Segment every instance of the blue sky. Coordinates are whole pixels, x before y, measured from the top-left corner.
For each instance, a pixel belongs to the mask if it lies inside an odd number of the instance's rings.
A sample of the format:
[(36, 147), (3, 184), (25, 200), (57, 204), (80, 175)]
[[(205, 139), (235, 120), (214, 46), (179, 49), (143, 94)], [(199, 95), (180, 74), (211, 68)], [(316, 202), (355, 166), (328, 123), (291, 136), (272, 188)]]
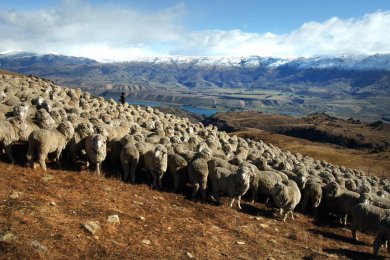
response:
[(185, 0), (181, 1), (167, 0), (163, 1), (153, 0), (131, 1), (119, 0), (67, 0), (57, 1), (53, 0), (23, 1), (19, 0), (7, 1), (0, 0), (0, 51), (15, 50), (20, 49), (39, 52), (53, 52), (81, 56), (86, 56), (97, 59), (126, 60), (139, 56), (193, 55), (202, 56), (239, 56), (254, 55), (288, 57), (326, 55), (363, 54), (386, 53), (390, 52), (390, 0), (272, 0), (267, 1), (255, 0)]

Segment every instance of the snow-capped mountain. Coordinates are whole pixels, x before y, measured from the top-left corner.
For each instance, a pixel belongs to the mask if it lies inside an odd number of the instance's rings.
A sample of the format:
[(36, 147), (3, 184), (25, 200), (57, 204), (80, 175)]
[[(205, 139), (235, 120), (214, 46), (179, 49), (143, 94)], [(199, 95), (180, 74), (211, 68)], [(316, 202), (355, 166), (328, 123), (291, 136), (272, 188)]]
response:
[[(282, 66), (285, 67), (300, 69), (328, 69), (332, 68), (346, 70), (390, 70), (390, 54), (378, 54), (370, 56), (364, 55), (337, 56), (339, 57), (327, 56), (304, 58), (282, 58), (254, 56), (240, 57), (217, 57), (177, 56), (155, 57), (135, 57), (131, 60), (124, 62), (107, 61), (102, 63), (107, 64), (134, 63), (138, 62), (154, 64), (164, 64), (202, 66), (231, 67), (251, 67), (274, 68)], [(73, 64), (99, 63), (89, 58), (68, 56), (53, 53), (41, 54), (25, 51), (5, 51), (0, 53), (0, 62), (5, 60), (9, 62), (21, 60), (33, 59), (37, 61), (50, 61), (54, 62), (57, 59), (62, 62), (67, 62)]]

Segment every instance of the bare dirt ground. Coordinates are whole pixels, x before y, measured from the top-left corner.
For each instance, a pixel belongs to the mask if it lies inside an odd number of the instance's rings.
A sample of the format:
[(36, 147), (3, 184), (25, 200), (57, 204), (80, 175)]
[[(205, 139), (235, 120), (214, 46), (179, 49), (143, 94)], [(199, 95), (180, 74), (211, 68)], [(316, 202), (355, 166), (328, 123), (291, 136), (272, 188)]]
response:
[[(88, 172), (61, 171), (50, 169), (46, 172), (0, 162), (0, 255), (1, 259), (147, 259), (184, 259), (192, 257), (199, 259), (304, 259), (348, 259), (371, 259), (373, 235), (359, 234), (360, 242), (355, 244), (351, 239), (349, 230), (336, 224), (318, 225), (310, 218), (298, 213), (295, 221), (288, 219), (286, 223), (281, 222), (271, 209), (260, 203), (252, 204), (244, 201), (242, 212), (224, 206), (216, 206), (211, 203), (204, 204), (187, 200), (188, 190), (178, 194), (167, 191), (153, 191), (146, 184), (129, 185), (114, 179), (98, 177)], [(89, 221), (99, 221), (100, 228), (93, 236), (82, 225)], [(119, 215), (120, 223), (108, 223), (107, 218), (112, 215)], [(382, 257), (389, 257), (386, 252), (382, 248), (381, 253)]]

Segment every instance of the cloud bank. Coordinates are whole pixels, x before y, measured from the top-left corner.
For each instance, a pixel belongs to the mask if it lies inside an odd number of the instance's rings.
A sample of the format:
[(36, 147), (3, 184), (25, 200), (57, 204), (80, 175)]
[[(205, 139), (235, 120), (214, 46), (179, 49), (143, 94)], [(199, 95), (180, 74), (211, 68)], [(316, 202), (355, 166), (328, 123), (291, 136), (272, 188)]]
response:
[(26, 11), (14, 10), (6, 10), (0, 11), (0, 51), (15, 50), (25, 50), (43, 53), (52, 52), (76, 56), (82, 56), (100, 60), (130, 60), (136, 57), (151, 56), (183, 55), (190, 56), (245, 56), (250, 55), (286, 57), (329, 55), (364, 54), (390, 53), (390, 11), (379, 11), (355, 18), (345, 19), (334, 17), (322, 22), (308, 22), (295, 30), (284, 34), (262, 33), (249, 33), (238, 30), (231, 30), (227, 31), (217, 30), (190, 31), (182, 25), (188, 11), (182, 3), (170, 8), (153, 12), (145, 12), (111, 6), (94, 6), (82, 1), (65, 1), (57, 8)]

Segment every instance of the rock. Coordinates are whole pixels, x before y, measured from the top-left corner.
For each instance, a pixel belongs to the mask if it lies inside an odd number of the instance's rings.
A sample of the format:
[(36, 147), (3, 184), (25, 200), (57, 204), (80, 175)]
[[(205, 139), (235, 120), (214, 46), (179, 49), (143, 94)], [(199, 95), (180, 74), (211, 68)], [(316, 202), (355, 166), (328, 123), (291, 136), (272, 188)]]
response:
[(266, 224), (263, 223), (259, 225), (263, 228), (265, 228), (263, 229), (270, 227)]
[(44, 252), (47, 251), (47, 248), (43, 245), (37, 241), (35, 240), (34, 239), (31, 243), (32, 246), (38, 251)]
[(190, 252), (186, 252), (186, 256), (191, 259), (195, 258), (194, 257)]
[(279, 232), (279, 229), (277, 228), (273, 229), (276, 231), (274, 232)]
[(100, 229), (100, 226), (98, 221), (90, 221), (86, 223), (82, 226), (93, 235)]
[(254, 217), (252, 218), (258, 221), (262, 220), (264, 218), (260, 217)]
[(268, 257), (267, 260), (276, 260), (276, 259), (272, 257)]
[(17, 239), (17, 235), (16, 237), (13, 233), (9, 232), (5, 234), (0, 238), (0, 241), (4, 242), (16, 240)]
[(133, 204), (138, 205), (143, 205), (143, 202), (138, 201), (134, 200), (133, 203)]
[(141, 216), (139, 216), (140, 220), (145, 221), (146, 220), (145, 217)]
[(275, 239), (272, 239), (268, 240), (268, 241), (274, 244), (278, 243), (277, 242)]
[(53, 179), (54, 177), (55, 176), (49, 174), (41, 178), (42, 180), (47, 182)]
[(109, 223), (120, 223), (120, 220), (118, 215), (112, 215), (108, 217), (107, 220)]
[(236, 241), (236, 244), (241, 245), (245, 245), (245, 242), (243, 241)]
[(20, 192), (14, 191), (10, 194), (9, 198), (12, 199), (17, 199), (21, 197), (22, 195), (22, 193)]
[(143, 244), (150, 245), (151, 243), (151, 241), (146, 239), (145, 239), (141, 241)]
[(56, 203), (53, 201), (52, 201), (48, 204), (51, 206), (56, 206)]

